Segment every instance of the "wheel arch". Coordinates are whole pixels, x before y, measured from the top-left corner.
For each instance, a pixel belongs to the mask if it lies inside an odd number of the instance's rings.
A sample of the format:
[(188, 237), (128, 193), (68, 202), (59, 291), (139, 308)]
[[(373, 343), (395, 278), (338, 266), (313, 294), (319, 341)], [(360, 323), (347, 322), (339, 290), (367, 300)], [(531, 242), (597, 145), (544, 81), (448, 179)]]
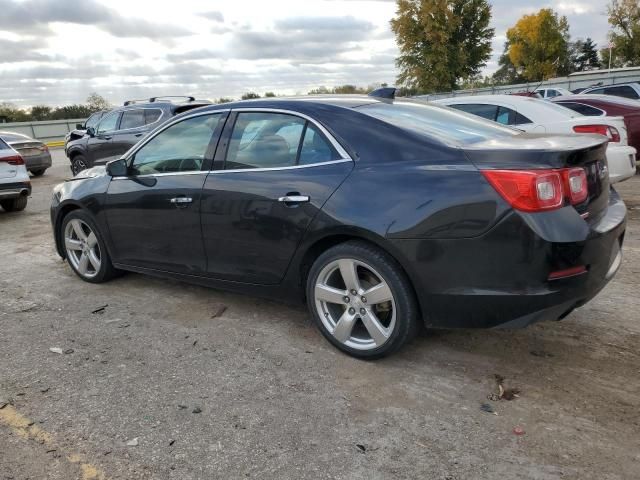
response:
[(82, 206), (73, 202), (69, 202), (64, 204), (59, 207), (54, 220), (54, 236), (56, 245), (56, 249), (58, 253), (61, 258), (66, 259), (66, 253), (63, 246), (62, 235), (61, 227), (65, 217), (73, 211), (82, 209)]

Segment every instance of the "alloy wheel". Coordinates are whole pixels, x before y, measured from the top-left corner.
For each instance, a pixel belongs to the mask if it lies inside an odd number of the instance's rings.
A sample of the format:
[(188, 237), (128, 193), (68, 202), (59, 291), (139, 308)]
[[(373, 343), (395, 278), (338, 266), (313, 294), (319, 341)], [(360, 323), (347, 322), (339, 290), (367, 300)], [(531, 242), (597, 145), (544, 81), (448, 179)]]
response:
[(388, 341), (395, 328), (396, 320), (396, 304), (390, 287), (381, 275), (372, 267), (361, 261), (350, 258), (343, 258), (331, 262), (324, 267), (318, 276), (314, 289), (315, 305), (319, 316), (326, 330), (341, 343), (356, 350), (371, 350), (382, 346)]
[(101, 252), (96, 235), (88, 225), (80, 219), (75, 218), (68, 222), (65, 228), (64, 237), (66, 251), (68, 260), (79, 274), (86, 278), (92, 278), (96, 276), (100, 270), (101, 264)]

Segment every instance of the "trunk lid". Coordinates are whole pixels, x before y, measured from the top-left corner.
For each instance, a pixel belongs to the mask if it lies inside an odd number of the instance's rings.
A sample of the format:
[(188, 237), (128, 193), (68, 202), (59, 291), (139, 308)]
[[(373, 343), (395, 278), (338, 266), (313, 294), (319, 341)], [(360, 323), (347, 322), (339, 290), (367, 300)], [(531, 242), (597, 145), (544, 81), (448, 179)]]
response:
[(606, 153), (607, 143), (606, 138), (599, 135), (552, 135), (522, 134), (507, 138), (493, 139), (462, 147), (470, 161), (480, 170), (522, 170), (555, 169), (581, 167), (586, 171), (588, 189), (588, 198), (582, 203), (575, 206), (576, 210), (589, 221), (594, 221), (606, 209), (609, 202), (609, 180)]

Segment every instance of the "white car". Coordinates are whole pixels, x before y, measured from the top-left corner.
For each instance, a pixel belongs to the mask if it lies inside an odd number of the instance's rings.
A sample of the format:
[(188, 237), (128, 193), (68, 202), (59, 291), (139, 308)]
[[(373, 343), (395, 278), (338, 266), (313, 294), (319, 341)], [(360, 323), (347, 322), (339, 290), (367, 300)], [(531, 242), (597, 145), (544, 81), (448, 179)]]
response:
[(26, 208), (28, 197), (31, 193), (31, 184), (24, 160), (20, 154), (10, 147), (7, 143), (0, 139), (0, 205), (4, 210), (8, 212), (24, 210)]
[(511, 95), (488, 95), (478, 96), (453, 97), (434, 101), (435, 103), (447, 106), (532, 133), (577, 134), (600, 134), (608, 137), (607, 158), (611, 183), (617, 183), (632, 177), (636, 170), (636, 149), (628, 145), (627, 132), (623, 117), (588, 117), (556, 104), (535, 98)]
[(572, 92), (566, 89), (559, 87), (551, 87), (547, 88), (539, 88), (534, 91), (537, 93), (544, 99), (549, 99), (560, 96), (565, 96), (572, 95)]

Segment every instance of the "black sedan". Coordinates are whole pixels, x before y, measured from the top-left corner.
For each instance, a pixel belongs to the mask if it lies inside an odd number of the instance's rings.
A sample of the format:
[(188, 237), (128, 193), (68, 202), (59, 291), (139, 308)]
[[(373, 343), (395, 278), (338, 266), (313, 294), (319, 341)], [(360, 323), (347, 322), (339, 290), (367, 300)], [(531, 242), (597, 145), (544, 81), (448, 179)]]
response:
[(357, 357), (376, 358), (397, 350), (423, 325), (440, 328), (522, 326), (545, 319), (561, 319), (596, 295), (618, 270), (626, 222), (626, 206), (609, 184), (605, 154), (606, 140), (599, 136), (545, 136), (526, 134), (451, 109), (409, 101), (359, 96), (261, 100), (206, 107), (177, 116), (153, 131), (121, 159), (88, 170), (55, 188), (51, 214), (57, 251), (84, 281), (101, 283), (125, 270), (172, 278), (223, 289), (287, 300), (305, 300), (320, 331), (337, 347)]

